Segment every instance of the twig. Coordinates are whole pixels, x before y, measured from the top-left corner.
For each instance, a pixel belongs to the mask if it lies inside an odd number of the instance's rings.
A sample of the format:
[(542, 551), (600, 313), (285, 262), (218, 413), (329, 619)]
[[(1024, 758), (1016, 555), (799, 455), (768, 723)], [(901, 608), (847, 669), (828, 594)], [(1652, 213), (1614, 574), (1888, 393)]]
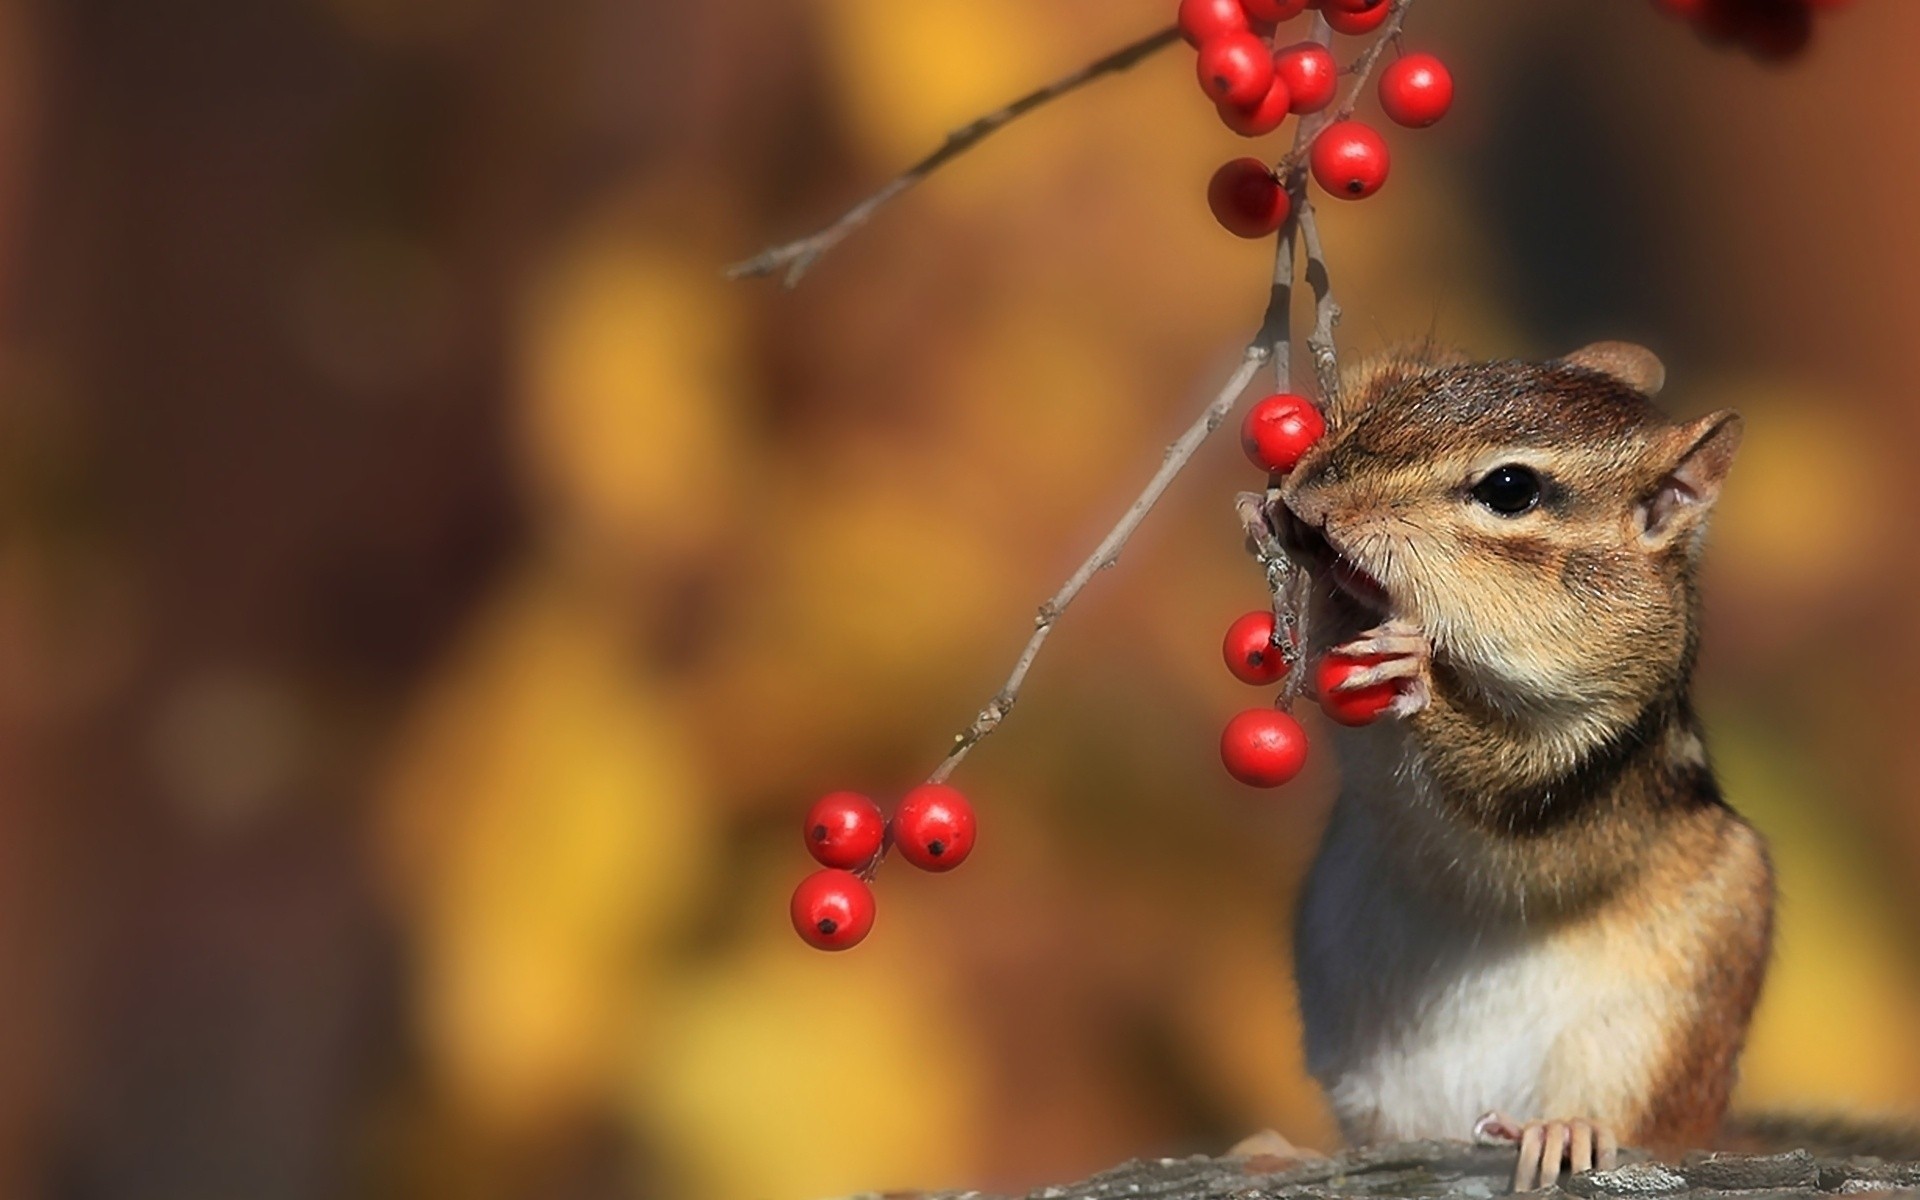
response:
[[(1304, 246), (1307, 277), (1316, 297), (1316, 320), (1308, 341), (1325, 407), (1338, 400), (1338, 359), (1332, 331), (1341, 313), (1333, 297), (1314, 211), (1306, 192), (1304, 158), (1314, 138), (1327, 126), (1351, 116), (1386, 46), (1397, 37), (1412, 0), (1394, 0), (1386, 23), (1352, 69), (1354, 79), (1339, 107), (1316, 123), (1299, 122), (1293, 146), (1274, 170), (1290, 196), (1294, 216), (1279, 233), (1265, 318), (1234, 373), (1187, 429), (1166, 450), (1159, 468), (1109, 533), (1038, 611), (1033, 630), (1004, 684), (961, 732), (927, 779), (942, 784), (978, 743), (994, 732), (1016, 704), (1029, 672), (1057, 622), (1097, 573), (1115, 565), (1128, 541), (1202, 443), (1224, 421), (1265, 363), (1271, 362), (1277, 390), (1290, 391), (1291, 305), (1298, 251)], [(784, 286), (794, 287), (814, 262), (865, 223), (882, 206), (1015, 119), (1098, 78), (1127, 69), (1179, 38), (1177, 27), (1169, 27), (1138, 40), (949, 133), (941, 146), (816, 233), (771, 249), (728, 270), (731, 279), (769, 275), (785, 269)], [(1272, 640), (1292, 666), (1299, 661), (1305, 576), (1294, 566), (1275, 533), (1271, 516), (1282, 480), (1271, 476), (1265, 493), (1242, 493), (1236, 505), (1252, 551), (1264, 570), (1274, 606), (1275, 630)], [(1290, 670), (1280, 701), (1283, 706), (1304, 691), (1303, 670)], [(888, 835), (877, 853), (858, 872), (870, 879), (892, 848)], [(1312, 36), (1323, 44), (1332, 42), (1325, 18), (1315, 15)]]
[[(1387, 48), (1399, 35), (1412, 0), (1392, 0), (1392, 9), (1375, 38), (1349, 70), (1352, 80), (1345, 95), (1338, 105), (1310, 125), (1303, 121), (1293, 148), (1276, 166), (1276, 172), (1284, 179), (1304, 164), (1307, 149), (1318, 134), (1334, 124), (1352, 117), (1379, 61)], [(1326, 44), (1332, 39), (1323, 17), (1315, 15), (1314, 38)]]
[[(1248, 536), (1248, 547), (1261, 567), (1268, 586), (1274, 623), (1268, 647), (1279, 651), (1290, 667), (1296, 660), (1299, 646), (1298, 611), (1292, 600), (1291, 577), (1296, 573), (1292, 561), (1277, 541), (1266, 515), (1278, 502), (1284, 475), (1271, 472), (1264, 495), (1242, 494), (1236, 504)], [(1269, 348), (1276, 393), (1291, 392), (1291, 313), (1296, 264), (1297, 223), (1288, 219), (1277, 237), (1272, 282), (1259, 340)], [(1289, 194), (1291, 204), (1297, 205), (1304, 192), (1304, 176), (1297, 172), (1295, 178), (1279, 180)], [(1251, 497), (1256, 505), (1251, 516), (1245, 503)]]
[(967, 728), (955, 736), (954, 745), (929, 776), (928, 782), (943, 783), (976, 744), (993, 732), (1014, 705), (1033, 662), (1059, 618), (1097, 573), (1114, 565), (1130, 537), (1203, 442), (1224, 421), (1270, 355), (1269, 347), (1258, 338), (1247, 348), (1238, 368), (1190, 426), (1167, 448), (1161, 466), (1114, 527), (1053, 596), (1040, 606), (1033, 631), (1004, 685), (979, 712)]
[(1266, 347), (1270, 354), (1276, 392), (1288, 392), (1291, 388), (1291, 304), (1294, 281), (1296, 230), (1295, 222), (1289, 220), (1283, 224), (1276, 241), (1275, 259), (1268, 302), (1255, 343)]
[[(1273, 531), (1272, 515), (1280, 505), (1284, 474), (1272, 473), (1264, 494), (1242, 493), (1235, 501), (1249, 549), (1262, 569), (1269, 592), (1273, 626), (1268, 646), (1279, 651), (1290, 667), (1298, 662), (1304, 638), (1305, 607), (1299, 602), (1298, 571)], [(1296, 244), (1301, 227), (1297, 216), (1284, 225), (1277, 242), (1274, 275), (1260, 337), (1272, 352), (1276, 392), (1291, 392), (1291, 304), (1295, 275)], [(1306, 207), (1306, 172), (1300, 165), (1312, 134), (1306, 122), (1298, 122), (1289, 158), (1295, 164), (1279, 177), (1296, 215)], [(1329, 46), (1332, 33), (1322, 14), (1315, 13), (1309, 38)], [(1297, 693), (1293, 678), (1301, 672), (1291, 672), (1283, 703)]]
[(785, 269), (784, 286), (793, 289), (817, 260), (871, 218), (876, 211), (950, 161), (1026, 113), (1102, 77), (1124, 71), (1179, 39), (1179, 30), (1169, 26), (1106, 55), (948, 133), (940, 146), (851, 208), (831, 224), (810, 235), (773, 248), (726, 269), (729, 280), (766, 276)]
[(1393, 0), (1393, 7), (1374, 39), (1353, 66), (1353, 81), (1341, 103), (1326, 123), (1349, 119), (1357, 108), (1361, 96), (1380, 58), (1400, 34), (1406, 14), (1414, 0)]
[(1307, 341), (1324, 407), (1331, 408), (1339, 402), (1340, 371), (1333, 329), (1342, 316), (1341, 309), (1334, 297), (1313, 205), (1303, 194), (1296, 217), (1305, 249), (1307, 281), (1315, 294), (1315, 322)]
[[(1294, 216), (1305, 251), (1307, 280), (1315, 295), (1315, 322), (1306, 341), (1321, 395), (1322, 409), (1330, 408), (1338, 402), (1340, 381), (1334, 329), (1343, 314), (1332, 293), (1330, 277), (1313, 204), (1306, 189), (1304, 158), (1314, 138), (1330, 124), (1348, 118), (1356, 108), (1362, 91), (1386, 46), (1397, 37), (1413, 0), (1393, 0), (1393, 7), (1381, 31), (1354, 66), (1355, 78), (1339, 108), (1325, 120), (1312, 126), (1302, 122), (1287, 158), (1276, 169), (1288, 172), (1281, 177), (1290, 187)], [(1331, 49), (1331, 30), (1322, 15), (1316, 16), (1310, 37)]]
[(1299, 661), (1306, 639), (1304, 606), (1299, 603), (1301, 573), (1276, 536), (1270, 516), (1278, 502), (1277, 489), (1270, 487), (1266, 492), (1241, 492), (1236, 496), (1235, 509), (1246, 537), (1247, 549), (1261, 568), (1271, 597), (1274, 630), (1269, 639), (1269, 648), (1277, 650), (1290, 668)]

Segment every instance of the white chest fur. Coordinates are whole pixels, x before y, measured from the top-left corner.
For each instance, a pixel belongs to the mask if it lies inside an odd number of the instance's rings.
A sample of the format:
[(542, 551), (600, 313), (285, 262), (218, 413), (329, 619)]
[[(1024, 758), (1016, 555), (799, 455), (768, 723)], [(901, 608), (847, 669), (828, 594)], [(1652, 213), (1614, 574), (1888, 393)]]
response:
[(1666, 993), (1622, 966), (1620, 931), (1598, 922), (1542, 924), (1471, 914), (1385, 855), (1361, 805), (1343, 796), (1303, 898), (1295, 949), (1309, 1067), (1325, 1089), (1349, 1141), (1362, 1142), (1421, 1137), (1467, 1138), (1478, 1116), (1495, 1109), (1517, 1119), (1583, 1117), (1630, 1129), (1663, 1064)]

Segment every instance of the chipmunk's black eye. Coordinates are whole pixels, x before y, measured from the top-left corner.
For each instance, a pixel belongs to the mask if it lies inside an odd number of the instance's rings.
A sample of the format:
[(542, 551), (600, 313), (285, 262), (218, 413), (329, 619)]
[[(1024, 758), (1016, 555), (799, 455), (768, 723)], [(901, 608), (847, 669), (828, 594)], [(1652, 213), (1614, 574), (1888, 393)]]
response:
[(1542, 497), (1542, 481), (1536, 472), (1525, 466), (1510, 464), (1496, 467), (1471, 488), (1472, 497), (1489, 510), (1504, 517), (1517, 517), (1535, 508)]

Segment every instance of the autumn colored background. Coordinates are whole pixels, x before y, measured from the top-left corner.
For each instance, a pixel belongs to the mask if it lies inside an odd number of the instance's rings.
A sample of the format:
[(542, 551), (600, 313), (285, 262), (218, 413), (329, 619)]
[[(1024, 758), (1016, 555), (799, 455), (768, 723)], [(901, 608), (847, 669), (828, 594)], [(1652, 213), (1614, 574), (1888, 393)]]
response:
[[(1263, 1125), (1324, 1145), (1332, 1130), (1301, 1065), (1285, 948), (1288, 907), (1334, 786), (1329, 755), (1283, 793), (1251, 794), (1218, 769), (1217, 729), (1249, 697), (1218, 662), (1220, 630), (1263, 595), (1229, 507), (1251, 472), (1227, 438), (1207, 447), (1121, 562), (1062, 624), (1013, 719), (960, 772), (983, 817), (980, 849), (953, 877), (887, 871), (873, 938), (846, 956), (805, 950), (786, 925), (805, 804), (830, 786), (898, 793), (1002, 679), (1042, 599), (1126, 503), (1254, 329), (1268, 253), (1220, 233), (1202, 201), (1207, 173), (1242, 145), (1205, 110), (1178, 49), (1028, 120), (891, 209), (794, 292), (721, 280), (722, 265), (815, 225), (975, 112), (1170, 19), (1171, 2), (811, 0), (3, 0), (0, 19), (0, 1196), (811, 1199), (870, 1187), (1039, 1185), (1136, 1155), (1216, 1149)], [(1396, 175), (1375, 201), (1323, 210), (1350, 351), (1432, 332), (1486, 354), (1552, 354), (1602, 336), (1643, 339), (1667, 358), (1676, 408), (1741, 407), (1750, 431), (1717, 527), (1702, 700), (1731, 797), (1773, 837), (1784, 890), (1779, 961), (1748, 1056), (1742, 1103), (1920, 1111), (1920, 540), (1918, 4), (1861, 0), (1786, 71), (1707, 47), (1641, 0), (1429, 0), (1412, 10), (1410, 42), (1453, 63), (1460, 100), (1439, 128), (1392, 134)]]

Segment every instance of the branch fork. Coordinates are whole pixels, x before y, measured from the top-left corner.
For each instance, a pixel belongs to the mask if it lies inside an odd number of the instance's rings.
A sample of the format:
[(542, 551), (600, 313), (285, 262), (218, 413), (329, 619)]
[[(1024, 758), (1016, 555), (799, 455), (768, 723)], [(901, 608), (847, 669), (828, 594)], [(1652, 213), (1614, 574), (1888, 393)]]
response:
[[(942, 784), (980, 741), (991, 735), (1016, 705), (1030, 669), (1057, 622), (1095, 575), (1114, 566), (1132, 535), (1206, 439), (1227, 419), (1264, 365), (1271, 367), (1276, 391), (1291, 391), (1291, 304), (1297, 256), (1304, 254), (1306, 280), (1314, 295), (1314, 320), (1305, 342), (1324, 409), (1338, 402), (1340, 378), (1334, 331), (1342, 312), (1334, 297), (1314, 207), (1306, 189), (1306, 160), (1314, 138), (1328, 127), (1351, 116), (1388, 45), (1396, 41), (1413, 0), (1393, 0), (1390, 14), (1361, 55), (1341, 75), (1352, 79), (1339, 105), (1317, 121), (1298, 120), (1293, 145), (1272, 170), (1291, 198), (1291, 217), (1278, 232), (1271, 290), (1262, 323), (1231, 375), (1181, 434), (1164, 450), (1159, 468), (1109, 532), (1052, 596), (1038, 607), (1032, 632), (1004, 683), (961, 731), (927, 779)], [(871, 219), (887, 203), (1023, 115), (1097, 80), (1126, 70), (1180, 39), (1177, 27), (1170, 26), (1151, 33), (948, 133), (937, 148), (815, 233), (769, 249), (726, 270), (732, 280), (784, 273), (783, 286), (794, 288), (819, 259)], [(1305, 639), (1307, 575), (1289, 558), (1273, 527), (1282, 479), (1270, 476), (1265, 492), (1240, 492), (1234, 504), (1252, 556), (1264, 575), (1275, 619), (1272, 643), (1292, 668), (1298, 668)], [(1304, 670), (1290, 669), (1277, 703), (1286, 707), (1305, 690)], [(1315, 15), (1311, 37), (1330, 47), (1332, 34), (1323, 17)], [(870, 877), (891, 846), (887, 842), (862, 873)]]

